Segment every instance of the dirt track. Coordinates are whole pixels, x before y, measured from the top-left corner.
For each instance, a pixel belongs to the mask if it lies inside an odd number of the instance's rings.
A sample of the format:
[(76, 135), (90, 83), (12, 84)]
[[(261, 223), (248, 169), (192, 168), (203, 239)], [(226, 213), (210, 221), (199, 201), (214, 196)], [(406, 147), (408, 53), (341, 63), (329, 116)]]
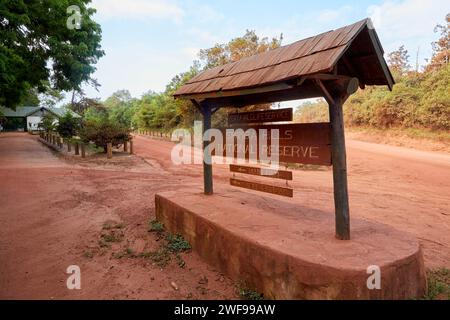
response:
[[(170, 160), (170, 153), (173, 143), (141, 137), (135, 137), (135, 151), (139, 157), (121, 156), (111, 164), (101, 161), (87, 161), (74, 163), (57, 157), (33, 137), (25, 134), (1, 134), (0, 142), (0, 298), (100, 298), (104, 299), (123, 298), (137, 299), (236, 298), (233, 281), (223, 277), (207, 265), (194, 253), (183, 255), (187, 267), (182, 269), (173, 262), (163, 270), (142, 259), (115, 259), (111, 255), (128, 247), (149, 250), (155, 249), (158, 245), (154, 235), (147, 232), (147, 226), (154, 213), (154, 194), (161, 190), (171, 190), (187, 185), (201, 189), (201, 165), (174, 166)], [(426, 152), (349, 140), (347, 144), (351, 215), (382, 222), (411, 233), (419, 238), (424, 249), (426, 266), (430, 268), (450, 266), (450, 155)], [(331, 170), (314, 171), (294, 171), (295, 198), (290, 200), (333, 213)], [(124, 224), (125, 240), (102, 253), (95, 252), (103, 224), (109, 220)], [(67, 290), (65, 283), (68, 276), (64, 271), (71, 264), (80, 265), (82, 272), (82, 290)], [(230, 175), (226, 166), (214, 166), (215, 183), (226, 183)], [(180, 289), (175, 291), (170, 282), (175, 282)], [(95, 251), (93, 258), (85, 253)]]

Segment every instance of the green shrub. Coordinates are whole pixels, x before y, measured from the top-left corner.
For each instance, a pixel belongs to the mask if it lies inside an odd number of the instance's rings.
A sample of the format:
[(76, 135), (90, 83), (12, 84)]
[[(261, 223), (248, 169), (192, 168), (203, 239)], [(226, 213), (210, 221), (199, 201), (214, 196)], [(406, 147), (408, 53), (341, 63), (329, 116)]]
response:
[(38, 124), (38, 128), (48, 132), (53, 131), (56, 129), (56, 119), (53, 115), (49, 114), (45, 114), (42, 118), (40, 123)]
[(68, 111), (61, 117), (60, 116), (58, 123), (56, 127), (56, 130), (60, 135), (61, 136), (65, 138), (72, 138), (72, 137), (77, 135), (80, 128), (80, 121), (78, 118), (74, 117), (72, 113)]
[(102, 147), (105, 153), (107, 149), (107, 143), (112, 143), (113, 146), (118, 146), (131, 139), (130, 133), (131, 129), (124, 125), (113, 121), (108, 117), (108, 113), (101, 110), (100, 111), (96, 110), (88, 109), (85, 114), (85, 119), (80, 130), (79, 134), (81, 138), (85, 143), (92, 142), (98, 147)]

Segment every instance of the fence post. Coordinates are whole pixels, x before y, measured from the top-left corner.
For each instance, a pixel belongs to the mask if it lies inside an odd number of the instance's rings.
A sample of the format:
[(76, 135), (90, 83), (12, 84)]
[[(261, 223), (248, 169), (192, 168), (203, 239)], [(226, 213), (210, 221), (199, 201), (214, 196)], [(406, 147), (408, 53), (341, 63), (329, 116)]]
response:
[(130, 154), (133, 154), (133, 140), (130, 140)]
[(112, 158), (112, 143), (107, 143), (107, 158), (110, 159)]
[(124, 141), (124, 152), (127, 152), (128, 150), (128, 141)]
[(75, 144), (75, 155), (79, 155), (79, 144), (77, 141)]
[(67, 141), (67, 144), (68, 152), (71, 152), (71, 145), (70, 141)]
[(85, 146), (83, 142), (81, 145), (81, 157), (84, 158), (85, 158)]

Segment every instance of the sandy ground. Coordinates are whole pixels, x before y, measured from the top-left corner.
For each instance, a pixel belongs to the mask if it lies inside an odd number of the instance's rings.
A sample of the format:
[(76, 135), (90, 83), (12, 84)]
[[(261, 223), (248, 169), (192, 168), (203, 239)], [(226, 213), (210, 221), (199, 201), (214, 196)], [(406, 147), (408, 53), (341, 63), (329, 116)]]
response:
[[(181, 255), (187, 266), (181, 269), (174, 260), (163, 270), (146, 258), (127, 258), (117, 259), (114, 255), (130, 248), (139, 253), (157, 249), (160, 244), (156, 235), (148, 232), (148, 222), (154, 218), (154, 196), (156, 192), (188, 186), (201, 190), (202, 170), (200, 165), (174, 166), (169, 158), (173, 143), (139, 136), (135, 138), (135, 156), (118, 156), (110, 163), (101, 158), (80, 161), (54, 154), (34, 137), (26, 134), (1, 134), (0, 142), (0, 298), (69, 299), (211, 299), (236, 298), (235, 284), (202, 261), (194, 252)], [(415, 235), (423, 247), (427, 268), (450, 267), (450, 155), (356, 141), (347, 140), (351, 216), (378, 221)], [(332, 180), (331, 169), (295, 171), (293, 184), (295, 191), (294, 199), (282, 199), (333, 213)], [(109, 248), (100, 248), (98, 243), (105, 223), (122, 224), (123, 240)], [(66, 268), (70, 265), (79, 265), (82, 273), (82, 290), (68, 290), (66, 286)], [(226, 165), (214, 165), (215, 184), (227, 183), (230, 174)], [(272, 196), (259, 194), (267, 199)], [(173, 289), (173, 281), (179, 289)]]

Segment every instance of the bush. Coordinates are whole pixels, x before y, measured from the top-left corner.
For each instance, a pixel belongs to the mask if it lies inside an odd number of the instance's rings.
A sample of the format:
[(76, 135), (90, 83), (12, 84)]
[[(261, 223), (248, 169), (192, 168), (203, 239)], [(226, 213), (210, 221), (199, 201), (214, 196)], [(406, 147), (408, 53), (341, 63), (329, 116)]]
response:
[(80, 128), (80, 121), (79, 119), (74, 117), (71, 112), (67, 111), (59, 120), (59, 122), (56, 128), (56, 130), (60, 135), (61, 136), (65, 138), (72, 138), (72, 137), (77, 135)]
[(131, 139), (130, 132), (132, 131), (127, 127), (122, 124), (113, 122), (108, 116), (107, 112), (93, 110), (89, 109), (85, 115), (85, 119), (79, 134), (81, 139), (85, 142), (94, 142), (97, 147), (102, 147), (105, 153), (107, 149), (107, 143), (112, 143), (113, 146), (118, 146)]
[(56, 120), (54, 116), (50, 114), (45, 114), (42, 119), (40, 123), (38, 124), (38, 128), (42, 129), (48, 132), (53, 131), (56, 129)]

